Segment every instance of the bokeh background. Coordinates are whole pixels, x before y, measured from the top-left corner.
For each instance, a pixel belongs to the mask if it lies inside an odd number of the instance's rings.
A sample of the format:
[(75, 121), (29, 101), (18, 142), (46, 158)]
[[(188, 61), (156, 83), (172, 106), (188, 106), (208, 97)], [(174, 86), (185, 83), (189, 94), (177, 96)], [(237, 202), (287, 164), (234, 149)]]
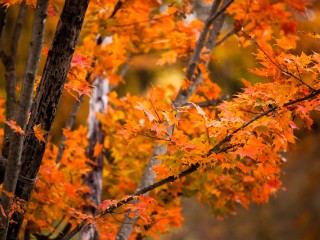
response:
[[(314, 122), (311, 132), (303, 128), (297, 130), (297, 144), (290, 146), (290, 150), (283, 156), (288, 160), (282, 174), (283, 189), (270, 198), (270, 202), (261, 206), (252, 203), (248, 209), (239, 208), (237, 215), (228, 217), (222, 221), (218, 221), (210, 214), (210, 210), (205, 206), (199, 204), (196, 199), (183, 199), (183, 215), (185, 220), (181, 229), (174, 230), (172, 236), (162, 236), (166, 240), (184, 239), (189, 240), (233, 240), (242, 239), (253, 240), (257, 239), (262, 240), (315, 240), (320, 239), (320, 114), (313, 113)], [(236, 36), (232, 36), (220, 46), (216, 48), (214, 56), (216, 60), (209, 65), (214, 75), (213, 79), (223, 88), (223, 94), (231, 96), (241, 90), (242, 85), (239, 79), (244, 78), (252, 82), (262, 81), (247, 70), (255, 66), (253, 54), (255, 50), (255, 46), (250, 46), (244, 49), (239, 44)], [(145, 94), (147, 88), (153, 85), (168, 83), (173, 83), (178, 86), (183, 77), (181, 71), (184, 63), (178, 63), (173, 66), (160, 67), (155, 64), (159, 55), (155, 53), (147, 56), (134, 57), (125, 76), (126, 83), (118, 86), (115, 90), (122, 96), (127, 92), (134, 94)], [(308, 54), (314, 52), (320, 52), (320, 40), (306, 37), (303, 32), (320, 34), (320, 1), (315, 1), (312, 8), (304, 15), (296, 14), (299, 24), (297, 28), (300, 39), (295, 53), (300, 55), (302, 51)], [(65, 91), (58, 112), (51, 134), (51, 141), (58, 144), (60, 140), (63, 128), (73, 105), (76, 100)], [(17, 66), (17, 74), (20, 86), (24, 70), (28, 49), (22, 46), (28, 46), (30, 41), (33, 18), (33, 10), (29, 9), (27, 15), (21, 38)], [(18, 5), (10, 9), (3, 39), (5, 48), (9, 46), (11, 36), (18, 10)], [(88, 101), (87, 96), (76, 119), (75, 128), (82, 124), (86, 124), (88, 109)], [(55, 18), (49, 18), (45, 42), (49, 47), (57, 21)], [(4, 69), (0, 63), (0, 97), (5, 97), (4, 84)], [(227, 22), (223, 29), (226, 33), (233, 22)], [(39, 75), (45, 61), (43, 55)]]

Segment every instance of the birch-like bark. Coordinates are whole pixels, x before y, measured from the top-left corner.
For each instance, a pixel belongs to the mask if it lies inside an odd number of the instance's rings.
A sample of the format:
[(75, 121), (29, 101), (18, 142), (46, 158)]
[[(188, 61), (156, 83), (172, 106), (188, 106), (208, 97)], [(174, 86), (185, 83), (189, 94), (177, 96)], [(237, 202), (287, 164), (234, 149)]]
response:
[[(9, 53), (5, 59), (5, 61), (3, 61), (6, 73), (5, 74), (5, 79), (6, 101), (5, 105), (6, 105), (6, 120), (12, 120), (14, 116), (16, 109), (16, 63), (18, 48), (18, 43), (20, 38), (23, 25), (24, 19), (26, 12), (26, 2), (25, 0), (21, 3), (19, 12), (13, 33), (11, 41), (10, 49)], [(4, 132), (4, 138), (3, 143), (2, 154), (7, 160), (9, 153), (10, 139), (12, 132), (11, 128), (7, 125), (5, 125)]]
[[(21, 160), (22, 164), (15, 192), (16, 196), (28, 202), (33, 189), (37, 174), (41, 164), (51, 126), (55, 117), (57, 108), (66, 79), (67, 74), (70, 68), (70, 65), (84, 19), (85, 14), (88, 6), (89, 0), (66, 0), (56, 30), (48, 55), (41, 80), (34, 102), (32, 106), (30, 119), (25, 132), (32, 133), (35, 125), (41, 124), (42, 129), (48, 132), (44, 137), (46, 142), (41, 142), (36, 138), (34, 134), (27, 134), (25, 137)], [(16, 223), (10, 224), (7, 236), (7, 240), (16, 240), (18, 236), (24, 217), (22, 214), (16, 212), (12, 218)]]
[[(32, 97), (35, 80), (40, 59), (41, 51), (43, 43), (45, 28), (45, 24), (49, 0), (38, 0), (34, 20), (33, 31), (26, 68), (19, 104), (15, 119), (17, 125), (21, 127), (21, 129), (25, 130), (29, 112), (31, 107)], [(2, 187), (2, 189), (8, 192), (14, 192), (15, 190), (18, 177), (21, 165), (21, 156), (24, 136), (18, 133), (12, 133), (9, 154), (6, 167), (4, 181)], [(9, 211), (11, 200), (3, 191), (0, 196), (0, 202), (5, 212)], [(5, 239), (8, 220), (0, 212), (0, 216), (3, 221), (1, 223), (3, 231), (0, 231), (0, 239)]]
[[(215, 47), (215, 43), (222, 27), (224, 19), (224, 13), (222, 12), (218, 15), (216, 15), (218, 11), (221, 0), (216, 0), (212, 5), (208, 16), (196, 45), (196, 47), (190, 60), (187, 69), (185, 77), (191, 80), (192, 84), (185, 90), (181, 89), (180, 90), (174, 102), (174, 107), (179, 107), (184, 105), (188, 100), (191, 95), (195, 90), (201, 79), (201, 74), (194, 76), (195, 70), (200, 60), (200, 54), (204, 46), (212, 51)], [(151, 158), (143, 175), (137, 190), (138, 191), (144, 188), (153, 184), (157, 175), (153, 172), (153, 168), (156, 164), (160, 164), (161, 162), (156, 156), (165, 154), (167, 150), (165, 145), (160, 144), (156, 144), (153, 150)], [(127, 213), (126, 216), (122, 223), (117, 236), (116, 240), (124, 240), (128, 239), (132, 231), (134, 223), (136, 222), (138, 218), (130, 218)], [(175, 126), (170, 126), (168, 130), (168, 134), (172, 134)], [(220, 9), (226, 6), (226, 4), (230, 5), (232, 1), (230, 1), (222, 5)], [(210, 28), (214, 20), (216, 20), (211, 31), (210, 32)], [(203, 64), (208, 64), (208, 62)]]
[[(98, 113), (105, 114), (108, 102), (107, 94), (109, 89), (108, 79), (104, 79), (97, 77), (93, 84), (95, 88), (92, 95), (90, 99), (90, 103), (88, 123), (88, 133), (89, 145), (87, 151), (87, 155), (90, 160), (94, 162), (92, 169), (84, 179), (84, 184), (88, 186), (90, 190), (90, 194), (85, 196), (86, 200), (91, 202), (91, 204), (87, 204), (84, 209), (85, 213), (94, 217), (96, 213), (96, 206), (98, 206), (101, 201), (102, 189), (102, 181), (103, 159), (103, 151), (97, 156), (94, 155), (94, 149), (97, 144), (103, 144), (104, 139), (105, 135), (101, 128), (101, 124), (99, 120), (96, 115)], [(81, 231), (80, 236), (80, 240), (98, 240), (98, 233), (96, 229), (94, 224), (89, 224)]]

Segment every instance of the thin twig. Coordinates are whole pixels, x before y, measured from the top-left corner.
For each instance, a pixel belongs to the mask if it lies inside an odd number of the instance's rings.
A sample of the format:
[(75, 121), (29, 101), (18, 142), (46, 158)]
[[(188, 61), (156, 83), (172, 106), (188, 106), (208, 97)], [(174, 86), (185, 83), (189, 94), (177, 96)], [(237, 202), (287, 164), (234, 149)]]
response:
[[(112, 213), (116, 209), (122, 206), (131, 201), (138, 196), (146, 193), (157, 188), (170, 182), (173, 182), (198, 170), (201, 164), (197, 163), (186, 170), (182, 171), (178, 176), (170, 176), (153, 184), (141, 189), (133, 194), (108, 207), (105, 211), (97, 213), (96, 217), (100, 217), (107, 214)], [(267, 115), (272, 112), (276, 110), (279, 106), (273, 106), (273, 107), (256, 116), (235, 130), (208, 152), (204, 157), (207, 157), (214, 153), (218, 154), (234, 147), (234, 145), (225, 147), (226, 148), (220, 149), (223, 144), (231, 140), (231, 137), (237, 132), (243, 129), (262, 117)], [(315, 97), (320, 94), (320, 88), (312, 93), (304, 97), (298, 99), (292, 100), (284, 104), (283, 107), (288, 107), (297, 103), (305, 101)], [(87, 220), (84, 220), (79, 224), (61, 240), (68, 240), (70, 239), (81, 230), (86, 223)]]
[[(231, 133), (226, 136), (223, 140), (219, 142), (216, 146), (209, 150), (207, 156), (209, 156), (216, 151), (224, 144), (230, 141), (234, 134), (235, 134), (257, 120), (273, 112), (280, 107), (277, 105), (274, 106), (270, 107), (269, 109), (257, 115), (250, 120), (243, 124), (243, 125), (236, 129)], [(314, 91), (313, 92), (305, 97), (298, 99), (290, 101), (284, 104), (283, 107), (287, 107), (296, 103), (304, 101), (310, 99), (314, 97), (320, 93), (320, 89)]]
[[(255, 39), (254, 42), (258, 47), (264, 54), (272, 63), (273, 64), (284, 74), (292, 77), (300, 82), (311, 90), (312, 92), (316, 90), (309, 85), (300, 77), (300, 78), (295, 76), (294, 74), (287, 70), (285, 70), (282, 68), (281, 68), (280, 64), (275, 62), (266, 52), (258, 43)], [(250, 38), (252, 39), (251, 36)], [(246, 35), (248, 35), (247, 33)]]
[[(209, 15), (205, 21), (204, 26), (196, 43), (195, 48), (188, 63), (187, 68), (185, 75), (185, 79), (189, 80), (191, 82), (188, 87), (189, 88), (183, 89), (181, 88), (176, 97), (173, 103), (173, 107), (179, 107), (186, 103), (191, 95), (196, 89), (202, 78), (202, 73), (195, 74), (198, 67), (198, 64), (202, 61), (200, 56), (203, 49), (205, 47), (211, 51), (215, 47), (215, 43), (217, 38), (220, 33), (224, 19), (224, 11), (228, 5), (228, 4), (224, 4), (219, 11), (221, 0), (217, 0), (212, 3), (210, 10)], [(161, 162), (157, 157), (158, 156), (166, 153), (167, 150), (165, 145), (159, 143), (153, 148), (152, 156), (149, 161), (144, 172), (137, 190), (145, 188), (144, 187), (153, 184), (156, 177), (156, 173), (152, 170), (155, 165)], [(131, 220), (132, 224), (121, 225), (116, 239), (127, 239), (132, 231), (133, 225), (136, 221), (138, 217), (130, 218), (127, 213), (125, 217), (125, 222), (130, 222)], [(168, 134), (172, 135), (174, 131), (175, 125), (171, 125), (168, 129)], [(213, 21), (217, 19), (216, 23), (212, 28)], [(229, 0), (229, 5), (233, 0)], [(209, 62), (204, 62), (205, 66)]]
[(216, 43), (216, 47), (217, 46), (221, 44), (234, 34), (238, 32), (234, 27), (233, 29), (226, 34), (223, 38)]
[(153, 21), (161, 21), (161, 20), (172, 16), (173, 15), (175, 14), (173, 13), (171, 14), (165, 15), (157, 18), (153, 18), (151, 19), (138, 21), (126, 24), (115, 25), (113, 26), (107, 26), (110, 27), (126, 27), (133, 26), (137, 24), (149, 23)]
[(194, 104), (200, 107), (214, 107), (221, 103), (229, 97), (227, 96), (225, 96), (220, 98), (204, 101), (203, 102), (193, 103), (195, 104), (188, 102), (183, 105), (183, 106), (187, 106), (193, 108), (194, 106)]
[(26, 5), (26, 1), (24, 0), (21, 2), (19, 14), (17, 20), (14, 30), (13, 35), (11, 41), (10, 52), (13, 64), (14, 62), (15, 64), (17, 55), (18, 49), (18, 44), (21, 34), (22, 28), (27, 7)]

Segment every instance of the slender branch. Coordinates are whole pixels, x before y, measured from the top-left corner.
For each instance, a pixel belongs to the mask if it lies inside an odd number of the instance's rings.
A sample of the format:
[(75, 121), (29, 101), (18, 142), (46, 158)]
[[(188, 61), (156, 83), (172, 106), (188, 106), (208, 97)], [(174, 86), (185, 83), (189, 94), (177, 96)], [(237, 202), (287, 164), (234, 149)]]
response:
[[(17, 125), (21, 127), (21, 129), (25, 130), (29, 112), (31, 107), (32, 97), (35, 80), (40, 59), (41, 51), (43, 43), (45, 28), (45, 22), (49, 0), (42, 0), (37, 2), (37, 6), (35, 14), (32, 37), (29, 52), (25, 76), (21, 93), (19, 109), (15, 118)], [(21, 157), (24, 135), (17, 133), (13, 133), (10, 146), (8, 159), (8, 163), (6, 167), (3, 185), (3, 190), (10, 192), (14, 192), (15, 190), (21, 165)], [(11, 51), (12, 53), (11, 60), (16, 58), (17, 45), (21, 31), (23, 18), (26, 6), (24, 2), (21, 6), (18, 21), (15, 30)], [(5, 194), (1, 192), (0, 198), (0, 202), (5, 211), (9, 211), (11, 199)], [(9, 219), (1, 218), (6, 222), (1, 226), (7, 226), (0, 233), (0, 239), (5, 239)], [(13, 65), (16, 64), (14, 60)]]
[[(209, 151), (207, 155), (208, 156), (215, 152), (224, 144), (230, 141), (233, 136), (238, 132), (248, 126), (252, 123), (261, 118), (273, 112), (280, 107), (277, 105), (270, 107), (269, 109), (257, 115), (248, 121), (228, 135), (214, 147), (211, 149)], [(310, 99), (316, 96), (320, 93), (320, 89), (314, 91), (313, 92), (305, 97), (294, 100), (292, 100), (284, 104), (283, 107), (287, 107), (294, 104)]]
[[(282, 68), (279, 63), (275, 62), (266, 52), (258, 43), (255, 39), (254, 42), (258, 47), (271, 62), (274, 65), (284, 74), (292, 77), (300, 82), (307, 87), (312, 91), (315, 91), (315, 89), (313, 88), (304, 81), (301, 77), (301, 76), (298, 77), (294, 75), (294, 74), (289, 71)], [(299, 75), (300, 75), (299, 71), (297, 68)], [(249, 35), (245, 33), (245, 34), (249, 36)], [(251, 36), (250, 38), (252, 39)]]
[[(29, 121), (27, 126), (26, 131), (32, 133), (35, 125), (41, 124), (41, 128), (49, 133), (57, 111), (57, 107), (61, 97), (67, 74), (70, 68), (71, 62), (82, 26), (89, 2), (89, 0), (65, 0), (63, 8), (48, 54), (42, 75), (42, 79), (36, 93), (32, 107)], [(49, 134), (44, 134), (45, 142), (39, 141), (34, 134), (26, 134), (23, 144), (21, 163), (22, 163), (16, 188), (15, 195), (26, 202), (29, 201), (34, 187), (34, 183), (40, 167), (46, 146)], [(16, 211), (12, 217), (13, 220), (9, 227), (7, 240), (13, 240), (17, 239), (24, 219), (24, 215)]]
[(7, 9), (7, 8), (4, 4), (0, 4), (0, 58), (3, 62), (4, 64), (6, 61), (7, 57), (5, 53), (2, 48), (2, 32), (4, 27), (6, 23)]
[(112, 27), (126, 27), (133, 26), (137, 24), (149, 23), (153, 21), (161, 21), (161, 20), (172, 16), (174, 13), (166, 15), (156, 18), (153, 18), (151, 19), (138, 21), (126, 24), (123, 24), (111, 26)]
[[(5, 75), (5, 88), (7, 96), (6, 97), (6, 116), (7, 120), (13, 119), (16, 109), (16, 77), (16, 61), (18, 49), (18, 44), (21, 34), (24, 19), (26, 11), (26, 2), (27, 1), (23, 0), (20, 6), (20, 8), (16, 23), (14, 29), (13, 35), (11, 40), (10, 53), (6, 56), (3, 51), (1, 54), (6, 72)], [(4, 132), (4, 138), (2, 151), (2, 155), (6, 158), (8, 158), (9, 152), (10, 141), (10, 137), (12, 133), (12, 131), (10, 127), (6, 125)]]
[(222, 14), (223, 14), (228, 7), (234, 2), (234, 0), (230, 0), (225, 2), (224, 2), (223, 6), (219, 9), (220, 10), (216, 12), (215, 15), (214, 15), (209, 19), (209, 23), (210, 21), (211, 23)]
[(120, 9), (121, 8), (123, 4), (122, 0), (118, 0), (118, 1), (115, 6), (113, 10), (113, 11), (109, 17), (109, 19), (113, 18)]
[[(112, 213), (116, 209), (124, 205), (133, 200), (138, 196), (146, 193), (168, 183), (173, 182), (192, 173), (197, 171), (201, 164), (197, 163), (189, 168), (183, 171), (177, 176), (170, 176), (153, 184), (152, 184), (137, 191), (133, 194), (108, 207), (105, 211), (97, 213), (96, 217), (100, 217), (107, 214)], [(228, 142), (235, 133), (243, 129), (251, 124), (255, 121), (264, 116), (265, 116), (279, 108), (279, 106), (273, 106), (273, 107), (256, 116), (247, 122), (237, 129), (235, 130), (208, 152), (204, 157), (208, 157), (213, 153), (219, 154), (218, 153), (224, 152), (234, 147), (234, 145), (226, 147), (222, 149), (220, 148), (224, 143)], [(283, 107), (288, 107), (300, 102), (302, 102), (311, 99), (320, 94), (320, 88), (312, 93), (304, 97), (298, 99), (292, 100), (284, 104)], [(79, 224), (61, 240), (69, 240), (81, 230), (85, 225), (87, 220), (84, 220)]]
[[(227, 96), (223, 96), (223, 97), (215, 99), (205, 101), (196, 103), (195, 104), (200, 107), (214, 107), (218, 105), (220, 103), (221, 103), (229, 97)], [(184, 106), (193, 107), (195, 106), (191, 103), (188, 102), (183, 105)]]
[(1, 40), (2, 32), (2, 31), (6, 23), (7, 7), (6, 8), (5, 4), (1, 3), (3, 4), (0, 4), (0, 38)]
[(54, 234), (57, 228), (58, 229), (60, 227), (64, 220), (66, 216), (64, 215), (53, 228), (55, 230), (51, 231), (48, 235), (45, 236), (49, 238), (50, 237), (53, 235), (54, 235)]
[[(204, 26), (198, 39), (196, 45), (195, 49), (189, 61), (185, 75), (185, 78), (191, 82), (188, 87), (189, 88), (183, 89), (181, 88), (174, 101), (174, 107), (179, 107), (183, 105), (187, 102), (189, 98), (195, 90), (202, 78), (202, 73), (195, 74), (195, 72), (201, 59), (200, 60), (200, 55), (205, 45), (211, 52), (215, 46), (216, 39), (220, 33), (221, 28), (224, 21), (224, 15), (222, 11), (218, 15), (221, 0), (215, 0), (210, 9), (208, 17), (205, 21)], [(157, 156), (165, 154), (167, 150), (166, 146), (162, 144), (157, 143), (154, 148), (150, 159), (144, 172), (139, 185), (137, 189), (142, 189), (145, 187), (154, 183), (157, 174), (153, 171), (153, 167), (157, 164), (161, 163)], [(126, 214), (124, 222), (128, 223), (131, 222), (131, 224), (122, 224), (118, 232), (116, 239), (119, 240), (128, 239), (133, 229), (133, 225), (138, 218), (130, 218), (128, 213)], [(175, 126), (173, 125), (168, 128), (168, 134), (172, 136)], [(212, 24), (215, 19), (217, 19), (213, 27)], [(208, 61), (203, 63), (207, 65)], [(216, 16), (216, 18), (211, 17)]]
[(216, 43), (216, 47), (217, 46), (223, 43), (224, 42), (230, 37), (234, 34), (238, 32), (234, 27), (233, 29), (226, 34), (223, 38)]
[(21, 2), (19, 14), (17, 20), (14, 30), (13, 35), (11, 40), (11, 44), (10, 49), (12, 61), (13, 61), (15, 64), (18, 50), (18, 45), (21, 34), (22, 29), (27, 7), (26, 4), (26, 0), (24, 0)]
[[(205, 44), (206, 39), (209, 31), (212, 24), (213, 20), (211, 20), (212, 16), (215, 16), (221, 1), (222, 0), (218, 0), (214, 1), (210, 9), (209, 15), (207, 19), (205, 21), (204, 26), (198, 39), (193, 53), (189, 61), (186, 72), (185, 77), (187, 79), (193, 82), (196, 80), (193, 76), (199, 61), (201, 52)], [(191, 91), (190, 87), (186, 90), (180, 90), (180, 91), (175, 102), (176, 106), (181, 106), (181, 105), (180, 101), (185, 102), (187, 98), (191, 95), (192, 89)]]

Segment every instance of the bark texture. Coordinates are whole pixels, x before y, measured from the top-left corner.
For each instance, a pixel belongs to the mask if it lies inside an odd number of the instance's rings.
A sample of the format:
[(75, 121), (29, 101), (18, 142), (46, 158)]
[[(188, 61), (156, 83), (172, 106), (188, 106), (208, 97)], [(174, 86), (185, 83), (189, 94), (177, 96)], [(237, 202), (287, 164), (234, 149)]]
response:
[[(41, 0), (43, 1), (38, 1), (34, 19), (33, 32), (29, 52), (25, 76), (22, 87), (22, 90), (17, 113), (15, 119), (17, 125), (21, 127), (21, 129), (25, 130), (29, 112), (31, 107), (33, 89), (40, 58), (45, 29), (45, 24), (46, 16), (49, 0)], [(21, 157), (24, 135), (17, 133), (12, 133), (11, 138), (10, 149), (2, 189), (8, 192), (14, 192), (15, 190), (21, 164)], [(11, 199), (7, 195), (2, 192), (0, 196), (0, 202), (5, 211), (9, 211)], [(0, 239), (5, 238), (8, 221), (8, 219), (2, 218), (5, 222), (3, 227), (3, 231), (0, 231)]]
[[(104, 79), (97, 77), (93, 84), (95, 87), (94, 91), (90, 99), (90, 105), (88, 123), (88, 132), (89, 144), (87, 152), (87, 155), (90, 160), (94, 162), (94, 165), (92, 165), (92, 169), (84, 179), (84, 184), (88, 186), (90, 190), (90, 194), (84, 197), (92, 204), (87, 204), (84, 210), (87, 215), (95, 216), (96, 212), (96, 206), (98, 206), (101, 201), (102, 189), (102, 181), (103, 159), (103, 151), (97, 156), (94, 155), (94, 149), (97, 144), (103, 144), (104, 139), (105, 135), (101, 129), (101, 125), (100, 121), (96, 116), (97, 113), (105, 114), (108, 101), (107, 94), (109, 90), (108, 79)], [(80, 240), (98, 240), (98, 232), (93, 224), (89, 224), (81, 231), (80, 236)]]
[[(3, 59), (3, 61), (6, 73), (5, 74), (5, 79), (6, 101), (6, 119), (9, 120), (13, 119), (16, 109), (16, 83), (17, 79), (16, 74), (16, 61), (18, 49), (18, 43), (20, 38), (23, 25), (24, 19), (26, 12), (26, 4), (25, 0), (21, 3), (19, 12), (12, 36), (9, 54)], [(4, 158), (8, 158), (9, 153), (10, 139), (12, 132), (11, 128), (7, 125), (5, 125), (4, 132), (4, 139), (3, 143), (2, 154)]]
[[(31, 116), (25, 132), (32, 132), (35, 125), (41, 124), (43, 129), (49, 132), (54, 119), (63, 88), (77, 42), (84, 19), (85, 14), (88, 6), (89, 0), (66, 0), (56, 30), (48, 55), (41, 81), (31, 111)], [(21, 160), (22, 165), (16, 188), (15, 195), (20, 198), (28, 202), (33, 189), (45, 149), (46, 143), (38, 141), (34, 134), (29, 134), (25, 137)], [(13, 216), (13, 220), (17, 222), (16, 224), (10, 224), (7, 239), (13, 240), (17, 239), (24, 218), (22, 214), (16, 213)], [(48, 134), (45, 134), (45, 138), (47, 142)]]
[(1, 38), (3, 28), (5, 25), (6, 21), (6, 17), (7, 9), (5, 5), (4, 4), (0, 4), (0, 36)]

